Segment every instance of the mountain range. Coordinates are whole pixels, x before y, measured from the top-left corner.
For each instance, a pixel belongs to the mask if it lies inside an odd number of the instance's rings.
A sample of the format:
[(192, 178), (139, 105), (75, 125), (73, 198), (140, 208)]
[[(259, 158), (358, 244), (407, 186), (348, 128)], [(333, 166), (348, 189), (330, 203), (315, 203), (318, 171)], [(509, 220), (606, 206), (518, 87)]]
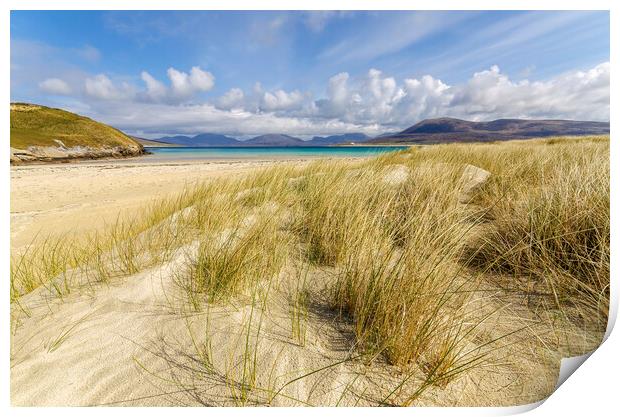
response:
[(513, 119), (502, 119), (486, 122), (476, 122), (450, 118), (437, 118), (424, 120), (398, 133), (371, 139), (367, 143), (438, 143), (507, 140), (554, 136), (573, 136), (610, 134), (610, 122), (575, 121), (571, 120), (535, 120)]
[(358, 143), (365, 142), (371, 138), (363, 133), (349, 133), (324, 137), (316, 136), (309, 140), (305, 140), (284, 134), (268, 134), (257, 136), (253, 138), (245, 140), (241, 140), (224, 135), (209, 133), (205, 133), (194, 136), (185, 136), (181, 135), (173, 136), (167, 136), (156, 139), (146, 140), (142, 139), (144, 146), (152, 146), (155, 144), (170, 144), (183, 146), (204, 147), (224, 147), (247, 146), (276, 146), (283, 147), (318, 146), (327, 146), (353, 142)]
[[(324, 137), (316, 136), (309, 140), (305, 140), (284, 134), (267, 134), (244, 140), (238, 139), (221, 134), (205, 133), (194, 136), (168, 136), (151, 140), (151, 142), (184, 146), (209, 147), (265, 146), (295, 147), (306, 146), (329, 146), (353, 143), (382, 144), (425, 144), (459, 142), (490, 141), (533, 138), (538, 137), (561, 136), (601, 135), (610, 133), (610, 122), (600, 122), (564, 120), (545, 120), (501, 119), (485, 122), (477, 122), (445, 117), (424, 120), (400, 132), (384, 134), (372, 138), (362, 133), (349, 133)], [(145, 141), (144, 146), (151, 146)]]
[(239, 141), (237, 139), (223, 135), (210, 133), (204, 133), (192, 137), (188, 136), (168, 136), (157, 139), (153, 141), (186, 146), (204, 147), (211, 146), (233, 146), (237, 145)]

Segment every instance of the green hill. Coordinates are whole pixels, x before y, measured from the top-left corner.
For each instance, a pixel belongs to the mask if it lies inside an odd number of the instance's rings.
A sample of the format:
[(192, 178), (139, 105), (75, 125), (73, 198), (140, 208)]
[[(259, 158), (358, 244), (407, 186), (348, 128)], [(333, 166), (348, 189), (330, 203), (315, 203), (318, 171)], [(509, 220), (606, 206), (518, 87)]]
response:
[(131, 153), (141, 153), (142, 147), (138, 142), (116, 129), (88, 118), (66, 111), (34, 104), (20, 103), (11, 103), (10, 124), (10, 147), (20, 149), (26, 149), (31, 146), (47, 146), (58, 147), (59, 145), (55, 140), (61, 141), (66, 147), (70, 148), (78, 146), (96, 149), (108, 149), (120, 147)]

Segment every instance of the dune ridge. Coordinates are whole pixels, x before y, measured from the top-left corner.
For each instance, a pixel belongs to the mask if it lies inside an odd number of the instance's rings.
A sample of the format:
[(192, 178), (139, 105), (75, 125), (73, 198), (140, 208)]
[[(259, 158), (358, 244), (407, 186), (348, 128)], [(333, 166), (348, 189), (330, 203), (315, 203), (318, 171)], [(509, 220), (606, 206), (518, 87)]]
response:
[(11, 402), (16, 405), (517, 405), (544, 399), (553, 391), (561, 357), (589, 352), (599, 344), (607, 321), (609, 266), (609, 214), (608, 137), (592, 137), (578, 141), (559, 139), (485, 145), (450, 145), (406, 150), (363, 161), (320, 161), (302, 167), (284, 164), (236, 178), (224, 178), (191, 188), (175, 198), (159, 201), (136, 217), (84, 242), (43, 243), (40, 250), (19, 255), (12, 264)]

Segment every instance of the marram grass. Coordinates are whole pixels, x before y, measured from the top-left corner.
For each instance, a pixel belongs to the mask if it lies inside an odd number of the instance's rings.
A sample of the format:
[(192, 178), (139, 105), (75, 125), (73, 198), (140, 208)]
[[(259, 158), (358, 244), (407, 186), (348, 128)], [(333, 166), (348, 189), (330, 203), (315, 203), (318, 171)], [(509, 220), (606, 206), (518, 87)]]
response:
[[(62, 296), (82, 281), (106, 282), (167, 261), (178, 249), (194, 243), (186, 265), (176, 273), (195, 309), (206, 303), (220, 303), (251, 292), (254, 306), (257, 288), (270, 288), (285, 267), (296, 264), (298, 284), (290, 298), (291, 332), (299, 345), (304, 343), (310, 293), (303, 269), (316, 268), (326, 274), (331, 308), (352, 321), (358, 351), (367, 360), (382, 357), (406, 370), (414, 364), (426, 374), (428, 384), (443, 385), (460, 373), (480, 363), (492, 341), (471, 347), (477, 327), (486, 319), (471, 308), (471, 302), (484, 280), (493, 280), (498, 274), (512, 276), (510, 291), (550, 298), (559, 311), (577, 306), (581, 316), (595, 320), (600, 329), (606, 326), (609, 295), (609, 137), (550, 139), (481, 144), (455, 144), (418, 147), (363, 161), (319, 161), (301, 167), (281, 166), (260, 171), (238, 179), (213, 180), (170, 200), (154, 203), (142, 218), (117, 222), (101, 233), (86, 237), (36, 240), (27, 252), (13, 258), (11, 265), (11, 301), (18, 302), (20, 297), (42, 285)], [(467, 163), (485, 169), (493, 175), (468, 205), (459, 203), (463, 169)], [(386, 180), (394, 170), (408, 174), (398, 181)], [(244, 367), (244, 380), (254, 371)], [(245, 402), (247, 392), (235, 392)], [(413, 402), (419, 393), (403, 402)]]

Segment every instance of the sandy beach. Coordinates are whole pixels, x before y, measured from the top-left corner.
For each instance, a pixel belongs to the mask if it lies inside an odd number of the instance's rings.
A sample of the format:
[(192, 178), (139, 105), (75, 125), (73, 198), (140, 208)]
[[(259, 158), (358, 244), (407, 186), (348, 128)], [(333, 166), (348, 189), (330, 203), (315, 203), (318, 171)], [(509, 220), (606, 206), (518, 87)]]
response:
[[(176, 251), (168, 262), (109, 284), (89, 284), (87, 288), (57, 297), (45, 285), (22, 297), (12, 311), (14, 331), (12, 339), (12, 404), (20, 405), (253, 405), (231, 389), (230, 381), (243, 379), (244, 336), (256, 318), (246, 300), (238, 306), (227, 304), (212, 307), (200, 313), (189, 311), (175, 278), (197, 247), (191, 244)], [(19, 251), (35, 237), (96, 230), (117, 217), (133, 215), (149, 201), (173, 195), (198, 182), (245, 173), (261, 168), (292, 161), (172, 161), (153, 163), (143, 159), (13, 167), (11, 187), (12, 251)], [(329, 308), (325, 297), (326, 277), (318, 271), (311, 272), (312, 298), (318, 300), (304, 331), (305, 344), (290, 343), (290, 294), (297, 284), (294, 271), (286, 267), (274, 282), (267, 317), (261, 327), (263, 336), (254, 343), (258, 359), (257, 378), (267, 382), (262, 400), (267, 402), (269, 390), (284, 389), (270, 404), (291, 406), (313, 404), (374, 405), (389, 387), (398, 385), (400, 375), (381, 360), (362, 372), (359, 364), (349, 360), (353, 334), (350, 323), (341, 321)], [(205, 314), (209, 315), (206, 328), (211, 338), (213, 360), (224, 374), (214, 373), (197, 386), (192, 386), (202, 371), (191, 364), (198, 359), (185, 353), (191, 351), (193, 338), (205, 332)], [(468, 384), (469, 379), (465, 379), (424, 399), (421, 403), (451, 405), (456, 397), (468, 404), (487, 404), (467, 393), (465, 397), (455, 394)], [(522, 380), (532, 393), (526, 398), (535, 400), (548, 391), (553, 382), (552, 373), (545, 373), (540, 380)], [(482, 371), (474, 373), (474, 378), (489, 380), (491, 385), (509, 383), (506, 374), (494, 376)], [(288, 386), (288, 381), (311, 371), (325, 369)], [(536, 358), (528, 357), (527, 366), (537, 367)], [(360, 400), (359, 392), (373, 393), (369, 398)], [(494, 321), (495, 326), (514, 326), (510, 323)]]
[(302, 160), (290, 161), (282, 160), (276, 161), (254, 160), (235, 161), (173, 160), (153, 162), (146, 158), (133, 158), (122, 160), (96, 161), (65, 164), (48, 164), (11, 167), (11, 248), (13, 253), (17, 253), (36, 238), (51, 235), (58, 236), (64, 234), (98, 229), (122, 216), (135, 213), (137, 209), (154, 200), (173, 195), (194, 184), (218, 177), (242, 174), (255, 169), (286, 162), (303, 163)]
[[(111, 405), (155, 406), (176, 405), (366, 406), (387, 405), (459, 406), (520, 405), (541, 400), (554, 391), (561, 358), (590, 352), (601, 342), (604, 313), (576, 305), (561, 306), (567, 320), (557, 320), (557, 309), (540, 288), (534, 301), (532, 288), (508, 275), (462, 267), (461, 250), (477, 247), (496, 230), (468, 215), (496, 200), (488, 181), (517, 178), (521, 168), (508, 163), (520, 149), (507, 145), (477, 145), (476, 162), (468, 145), (453, 146), (450, 151), (468, 164), (444, 163), (445, 150), (439, 147), (420, 152), (397, 153), (376, 159), (307, 164), (310, 159), (221, 161), (134, 159), (11, 167), (11, 235), (13, 255), (19, 254), (35, 238), (98, 230), (122, 215), (138, 228), (64, 248), (41, 244), (18, 259), (11, 271), (11, 403), (16, 406)], [(573, 148), (591, 156), (585, 167), (606, 165), (608, 141), (599, 139), (550, 145), (542, 141), (527, 144), (534, 150), (554, 155)], [(417, 330), (416, 321), (404, 321), (401, 304), (414, 307), (411, 317), (421, 317), (433, 329), (415, 362), (397, 362), (411, 344), (409, 336), (390, 337), (392, 328)], [(371, 351), (359, 322), (361, 308), (371, 303), (381, 306), (372, 313), (397, 321), (371, 330), (391, 344), (389, 350)], [(197, 183), (238, 176), (240, 181), (218, 182), (169, 206), (161, 204), (161, 216), (143, 224), (132, 220), (150, 217), (143, 209), (147, 203), (179, 193)], [(382, 280), (396, 279), (400, 286), (383, 299), (364, 288), (378, 268), (386, 268)], [(519, 204), (533, 192), (523, 181), (512, 198)], [(283, 166), (245, 181), (240, 176), (279, 164)], [(442, 269), (422, 286), (416, 278), (429, 270)], [(417, 295), (451, 290), (449, 300)], [(360, 268), (344, 270), (351, 256), (359, 256)], [(437, 244), (437, 228), (456, 231)], [(344, 241), (338, 230), (357, 233), (355, 240)], [(356, 222), (363, 214), (376, 216), (377, 223)], [(444, 370), (429, 369), (430, 360), (448, 364)], [(320, 238), (320, 244), (305, 239), (307, 229)], [(590, 182), (607, 181), (609, 177), (598, 171)], [(347, 300), (354, 295), (360, 304), (357, 314)], [(339, 301), (337, 288), (351, 288), (350, 292)], [(551, 159), (535, 160), (542, 168), (551, 168)], [(495, 213), (512, 221), (514, 210)], [(382, 247), (393, 251), (389, 258), (380, 258)], [(382, 235), (389, 224), (398, 235)], [(451, 323), (467, 323), (467, 334)], [(444, 248), (457, 248), (445, 261)], [(434, 348), (448, 345), (455, 354)], [(393, 236), (401, 236), (405, 243), (396, 244)], [(604, 186), (598, 201), (605, 203)]]

